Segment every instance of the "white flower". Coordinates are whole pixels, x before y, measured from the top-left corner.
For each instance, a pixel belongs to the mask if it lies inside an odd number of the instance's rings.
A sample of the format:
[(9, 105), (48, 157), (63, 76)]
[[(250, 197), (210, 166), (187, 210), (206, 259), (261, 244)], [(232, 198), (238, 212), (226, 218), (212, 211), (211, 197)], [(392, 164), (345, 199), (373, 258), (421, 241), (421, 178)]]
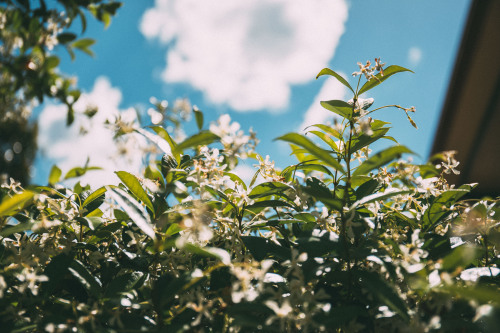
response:
[(0, 298), (3, 298), (4, 294), (4, 292), (7, 288), (8, 287), (3, 277), (3, 276), (0, 275)]
[(186, 98), (182, 99), (176, 99), (174, 103), (174, 109), (175, 109), (182, 112), (186, 114), (188, 114), (190, 113), (192, 109), (190, 101)]
[(456, 168), (461, 163), (457, 161), (454, 157), (456, 155), (457, 151), (447, 151), (442, 153), (444, 156), (446, 160), (446, 162), (442, 162), (441, 165), (443, 167), (444, 173), (448, 174), (452, 173), (456, 175), (460, 174), (460, 172)]
[(368, 117), (369, 118), (363, 118), (359, 120), (359, 124), (361, 132), (365, 135), (369, 136), (373, 135), (373, 131), (371, 127), (371, 124), (372, 118)]
[(439, 191), (437, 187), (436, 188), (436, 183), (440, 180), (436, 177), (435, 177), (424, 179), (423, 178), (419, 176), (415, 181), (418, 187), (419, 192), (424, 193), (424, 197), (435, 196), (439, 195)]
[[(276, 317), (281, 318), (279, 319), (284, 318), (290, 314), (293, 310), (288, 301), (286, 299), (280, 306), (277, 302), (268, 300), (270, 301), (265, 301), (265, 305), (267, 306), (275, 312)], [(270, 318), (266, 324), (269, 324), (273, 321), (269, 322)]]
[(380, 58), (375, 58), (375, 63), (374, 70), (379, 71), (382, 77), (383, 75), (384, 77), (383, 67), (385, 64), (386, 63), (381, 63), (381, 58), (379, 57)]
[(253, 200), (248, 196), (249, 192), (240, 184), (235, 184), (235, 190), (231, 195), (232, 197), (236, 202), (239, 207), (241, 207), (244, 205), (250, 205), (254, 203), (254, 200)]
[(10, 182), (10, 184), (6, 183), (4, 183), (0, 186), (3, 188), (5, 188), (12, 192), (16, 194), (18, 194), (22, 193), (22, 189), (21, 184), (22, 183), (15, 181), (11, 176), (9, 180)]
[(228, 113), (220, 116), (216, 123), (211, 123), (209, 129), (213, 133), (220, 137), (220, 141), (224, 147), (225, 152), (230, 158), (230, 160), (234, 160), (237, 155), (242, 158), (246, 158), (254, 149), (257, 143), (255, 133), (250, 130), (250, 135), (245, 135), (241, 129), (240, 131), (240, 124), (237, 122), (231, 122), (231, 119)]
[[(357, 98), (355, 108), (357, 109), (366, 110), (374, 103), (374, 99), (372, 98), (366, 98), (368, 99), (361, 98)], [(354, 103), (353, 99), (349, 99), (351, 100), (347, 101), (348, 104), (353, 105)]]
[(258, 167), (260, 173), (265, 180), (278, 181), (283, 181), (283, 177), (280, 176), (274, 165), (274, 161), (271, 161), (269, 155), (266, 155), (266, 158), (264, 159), (259, 155), (257, 155), (257, 159), (259, 162), (259, 164), (254, 166)]
[(373, 72), (374, 68), (370, 68), (371, 62), (367, 60), (366, 65), (364, 65), (359, 62), (357, 63), (360, 69), (360, 71), (351, 73), (353, 76), (364, 75), (368, 81), (373, 77), (374, 77)]
[(5, 14), (4, 12), (0, 12), (0, 30), (5, 28), (5, 24), (7, 23), (7, 19)]
[(151, 119), (151, 122), (156, 125), (157, 124), (161, 123), (163, 120), (163, 114), (157, 111), (153, 108), (149, 108), (147, 112)]
[(27, 288), (31, 290), (31, 291), (35, 297), (38, 293), (39, 283), (42, 282), (48, 281), (48, 277), (44, 275), (37, 275), (33, 268), (29, 267), (30, 268), (24, 268), (20, 273), (16, 274), (17, 279), (24, 283), (19, 286), (19, 290), (22, 292)]

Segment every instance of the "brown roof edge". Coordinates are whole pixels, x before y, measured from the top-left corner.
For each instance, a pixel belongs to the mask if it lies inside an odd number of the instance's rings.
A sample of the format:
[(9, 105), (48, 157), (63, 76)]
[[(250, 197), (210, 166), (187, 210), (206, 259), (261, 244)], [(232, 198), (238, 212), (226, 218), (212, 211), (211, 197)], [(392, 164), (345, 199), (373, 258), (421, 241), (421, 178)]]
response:
[(451, 122), (458, 97), (462, 93), (463, 85), (460, 84), (463, 78), (467, 76), (467, 72), (471, 56), (475, 49), (476, 42), (482, 26), (482, 20), (487, 10), (490, 6), (491, 1), (496, 0), (474, 0), (470, 7), (468, 16), (455, 62), (453, 71), (444, 104), (443, 105), (440, 120), (435, 135), (433, 145), (431, 151), (431, 155), (444, 150), (443, 144), (448, 136)]

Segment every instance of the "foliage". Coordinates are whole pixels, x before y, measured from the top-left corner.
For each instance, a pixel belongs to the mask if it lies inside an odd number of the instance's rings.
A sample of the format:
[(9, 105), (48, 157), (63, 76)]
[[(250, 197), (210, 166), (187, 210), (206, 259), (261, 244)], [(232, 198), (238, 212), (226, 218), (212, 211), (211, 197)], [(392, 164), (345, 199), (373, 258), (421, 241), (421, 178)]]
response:
[[(183, 123), (179, 108), (167, 109), (167, 104), (153, 100), (156, 109), (149, 110), (155, 126), (147, 129), (117, 120), (117, 137), (140, 134), (152, 141), (163, 153), (140, 176), (117, 170), (121, 185), (91, 189), (78, 183), (71, 188), (63, 187), (62, 171), (54, 166), (48, 185), (24, 189), (15, 180), (3, 185), (0, 209), (0, 326), (9, 331), (87, 332), (184, 331), (207, 332), (286, 332), (457, 331), (493, 331), (498, 324), (500, 305), (498, 256), (500, 211), (498, 201), (489, 199), (475, 201), (463, 199), (475, 185), (448, 186), (445, 173), (458, 172), (452, 151), (437, 155), (428, 164), (416, 165), (400, 157), (412, 151), (397, 144), (372, 155), (368, 145), (382, 139), (392, 140), (387, 122), (370, 118), (379, 108), (369, 109), (375, 101), (359, 97), (392, 76), (409, 70), (398, 66), (385, 67), (377, 58), (374, 66), (361, 64), (356, 88), (331, 69), (323, 69), (318, 76), (327, 75), (347, 86), (354, 94), (350, 101), (326, 101), (321, 104), (339, 119), (332, 125), (318, 124), (311, 127), (307, 136), (292, 132), (278, 138), (289, 143), (299, 163), (278, 171), (268, 157), (264, 158), (254, 152), (257, 141), (254, 134), (246, 135), (226, 114), (206, 129), (201, 111), (194, 110), (198, 132), (180, 141), (164, 129), (165, 119), (179, 127)], [(247, 185), (234, 170), (241, 158), (257, 159), (255, 178)], [(416, 109), (393, 105), (409, 117)], [(81, 167), (69, 176), (78, 176), (90, 170)]]
[(76, 19), (80, 19), (82, 35), (86, 28), (86, 10), (107, 26), (121, 3), (110, 0), (60, 0), (54, 1), (0, 0), (0, 129), (8, 138), (0, 137), (0, 175), (5, 174), (19, 180), (24, 184), (28, 182), (29, 167), (33, 159), (35, 147), (36, 125), (30, 124), (28, 120), (34, 106), (50, 97), (67, 106), (67, 123), (71, 124), (74, 119), (73, 105), (80, 98), (80, 91), (75, 87), (75, 79), (66, 77), (57, 70), (61, 59), (54, 53), (56, 45), (63, 46), (74, 60), (76, 50), (92, 55), (91, 47), (95, 41), (89, 38), (78, 38), (73, 25)]

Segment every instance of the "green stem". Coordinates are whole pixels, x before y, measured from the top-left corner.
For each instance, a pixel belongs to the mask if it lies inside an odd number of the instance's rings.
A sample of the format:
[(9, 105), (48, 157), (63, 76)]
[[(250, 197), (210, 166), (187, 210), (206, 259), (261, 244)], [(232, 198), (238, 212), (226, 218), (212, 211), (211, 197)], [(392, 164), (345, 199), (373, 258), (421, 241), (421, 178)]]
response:
[(396, 107), (396, 108), (405, 110), (405, 108), (399, 105), (385, 105), (369, 111), (364, 114), (360, 119), (376, 111), (386, 108), (392, 107)]
[(483, 240), (485, 251), (485, 266), (487, 267), (489, 266), (489, 262), (488, 247), (488, 240), (487, 235), (483, 235)]
[[(352, 138), (354, 131), (354, 124), (352, 120), (349, 120), (349, 136), (346, 148), (347, 150), (345, 157), (346, 166), (347, 172), (347, 178), (345, 184), (343, 202), (343, 207), (350, 206), (350, 199), (349, 195), (351, 186), (351, 166), (350, 162), (351, 158), (351, 148)], [(343, 241), (343, 245), (345, 253), (345, 260), (347, 265), (348, 279), (348, 294), (351, 295), (352, 285), (351, 262), (349, 245), (347, 239), (347, 221), (349, 217), (346, 216), (342, 208), (341, 215), (341, 234)], [(353, 99), (353, 114), (357, 101), (357, 95), (355, 95)]]

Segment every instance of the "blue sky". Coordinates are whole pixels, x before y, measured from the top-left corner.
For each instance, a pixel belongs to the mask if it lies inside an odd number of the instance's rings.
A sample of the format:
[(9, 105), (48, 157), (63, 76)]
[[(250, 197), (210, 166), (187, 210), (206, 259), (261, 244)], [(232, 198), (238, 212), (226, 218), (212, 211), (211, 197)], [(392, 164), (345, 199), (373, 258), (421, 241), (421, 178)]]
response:
[[(78, 77), (78, 84), (94, 104), (105, 103), (107, 109), (123, 112), (131, 107), (147, 108), (151, 95), (172, 102), (179, 97), (187, 97), (204, 112), (207, 123), (213, 121), (226, 112), (246, 130), (253, 127), (261, 141), (257, 150), (262, 155), (268, 155), (281, 166), (293, 161), (285, 144), (272, 141), (282, 134), (303, 129), (307, 121), (324, 121), (324, 114), (319, 113), (318, 100), (350, 98), (342, 87), (326, 77), (315, 80), (316, 74), (325, 66), (345, 74), (354, 83), (350, 74), (357, 69), (356, 63), (379, 57), (388, 64), (396, 64), (414, 70), (415, 74), (405, 73), (395, 76), (366, 96), (375, 98), (375, 106), (394, 104), (417, 107), (414, 119), (420, 127), (416, 131), (408, 122), (404, 113), (391, 109), (380, 112), (374, 117), (393, 123), (390, 134), (419, 154), (416, 161), (425, 160), (428, 156), (451, 74), (470, 2), (469, 0), (373, 1), (315, 0), (300, 3), (283, 0), (273, 0), (200, 2), (195, 0), (154, 0), (148, 1), (126, 1), (107, 30), (92, 19), (84, 36), (98, 40), (93, 48), (94, 58), (79, 53), (74, 62), (60, 49), (61, 71)], [(49, 104), (43, 106), (39, 136), (41, 151), (36, 164), (35, 182), (44, 183), (52, 162), (65, 167), (78, 165), (92, 149), (79, 149), (77, 144), (88, 145), (94, 141), (75, 140), (76, 131), (60, 128), (54, 137), (54, 129), (62, 125), (62, 119), (52, 115), (63, 113), (61, 107)], [(97, 157), (90, 160), (105, 163)], [(62, 144), (54, 146), (54, 140)]]

